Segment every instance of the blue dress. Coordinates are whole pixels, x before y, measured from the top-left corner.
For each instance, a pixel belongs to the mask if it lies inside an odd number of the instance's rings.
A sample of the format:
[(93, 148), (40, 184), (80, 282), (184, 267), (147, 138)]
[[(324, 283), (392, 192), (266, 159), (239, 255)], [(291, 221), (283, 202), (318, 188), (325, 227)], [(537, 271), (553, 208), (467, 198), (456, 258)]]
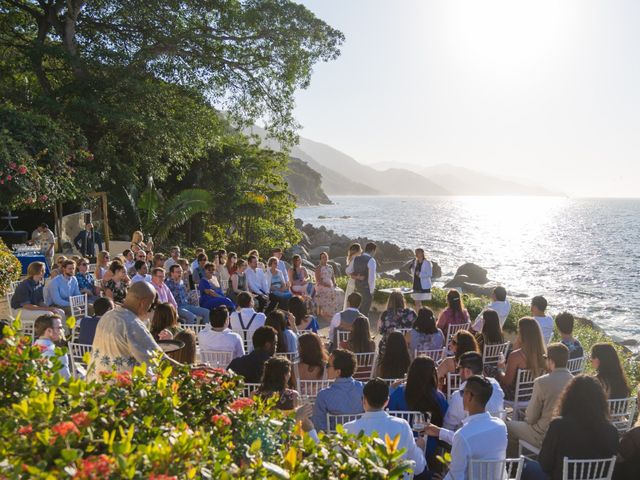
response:
[[(199, 302), (200, 306), (211, 310), (216, 308), (219, 306), (225, 306), (232, 310), (232, 311), (236, 309), (235, 303), (225, 296), (220, 287), (216, 287), (210, 283), (208, 279), (202, 278), (200, 281), (198, 288), (200, 293), (200, 300)], [(204, 293), (207, 290), (214, 290), (221, 297), (213, 297)]]
[[(408, 405), (405, 398), (405, 392), (406, 384), (403, 384), (391, 392), (388, 407), (389, 410), (411, 410)], [(448, 408), (448, 403), (443, 393), (435, 389), (433, 390), (441, 409), (443, 418)], [(427, 458), (435, 454), (438, 442), (438, 438), (429, 436), (427, 439), (427, 445), (426, 450)]]

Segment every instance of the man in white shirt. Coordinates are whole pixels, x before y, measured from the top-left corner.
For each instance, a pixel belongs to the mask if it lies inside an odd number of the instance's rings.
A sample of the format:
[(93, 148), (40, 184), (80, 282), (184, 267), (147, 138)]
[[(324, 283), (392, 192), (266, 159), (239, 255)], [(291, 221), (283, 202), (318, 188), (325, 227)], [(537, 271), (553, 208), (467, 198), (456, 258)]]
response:
[(375, 290), (375, 285), (377, 264), (374, 258), (377, 248), (375, 243), (369, 242), (365, 247), (365, 251), (362, 255), (355, 257), (351, 263), (346, 268), (345, 272), (355, 280), (355, 290), (362, 295), (362, 302), (359, 309), (365, 316), (369, 315), (373, 294)]
[(370, 437), (375, 431), (380, 439), (387, 435), (393, 440), (398, 436), (400, 437), (397, 449), (406, 449), (403, 458), (413, 461), (414, 478), (418, 478), (425, 471), (426, 461), (424, 454), (425, 440), (422, 436), (416, 440), (409, 424), (406, 420), (391, 416), (384, 411), (389, 399), (389, 386), (382, 380), (378, 378), (368, 381), (363, 390), (363, 405), (365, 413), (360, 419), (347, 423), (343, 426), (347, 432), (357, 435), (361, 431)]
[(141, 281), (145, 281), (151, 283), (152, 280), (151, 275), (148, 274), (148, 266), (145, 260), (136, 260), (134, 267), (136, 273), (131, 279), (131, 284)]
[(476, 332), (481, 332), (483, 327), (483, 313), (489, 309), (496, 311), (498, 315), (501, 327), (503, 327), (510, 312), (511, 306), (506, 297), (507, 293), (505, 288), (501, 286), (498, 286), (493, 289), (491, 296), (492, 302), (484, 308), (476, 318), (471, 328)]
[[(491, 383), (484, 377), (475, 375), (468, 378), (465, 385), (463, 396), (463, 405), (469, 416), (463, 420), (463, 426), (453, 434), (451, 456), (452, 460), (445, 480), (472, 480), (480, 477), (479, 471), (468, 475), (469, 460), (502, 460), (506, 459), (507, 435), (507, 429), (505, 424), (501, 419), (491, 416), (486, 410), (486, 406), (492, 394), (493, 388)], [(428, 434), (442, 439), (446, 434), (447, 430), (430, 424), (427, 430)]]
[[(230, 319), (230, 328), (244, 338), (244, 334), (249, 344), (255, 330), (264, 325), (266, 318), (265, 314), (260, 312), (256, 312), (254, 308), (254, 301), (252, 296), (247, 292), (241, 292), (237, 298), (239, 310), (232, 313)], [(252, 351), (252, 344), (248, 350)]]
[(41, 356), (52, 359), (57, 358), (61, 366), (59, 372), (62, 377), (66, 379), (70, 379), (71, 373), (69, 367), (69, 359), (67, 353), (57, 357), (55, 350), (57, 342), (63, 339), (63, 329), (61, 317), (57, 315), (43, 315), (37, 318), (34, 323), (34, 334), (37, 340), (33, 343), (41, 348)]
[(254, 255), (248, 256), (248, 267), (245, 274), (246, 278), (248, 291), (254, 295), (258, 303), (258, 310), (261, 311), (268, 310), (270, 289), (266, 284), (266, 278), (265, 273), (262, 269), (258, 267), (258, 258)]
[[(463, 405), (463, 394), (466, 380), (475, 375), (482, 375), (483, 369), (483, 360), (481, 355), (476, 352), (466, 352), (459, 359), (459, 366), (462, 384), (459, 391), (454, 392), (449, 402), (449, 406), (443, 420), (443, 425), (444, 429), (441, 433), (441, 439), (451, 444), (453, 440), (453, 432), (461, 427), (468, 414)], [(490, 398), (486, 406), (487, 411), (495, 415), (504, 410), (504, 393), (498, 382), (494, 378), (487, 377), (493, 388)]]
[(241, 336), (229, 329), (229, 314), (226, 307), (220, 306), (211, 311), (210, 316), (210, 325), (206, 327), (198, 333), (198, 340), (201, 351), (216, 351), (233, 352), (232, 359), (240, 357), (244, 355), (243, 341)]
[(166, 272), (170, 271), (170, 266), (178, 264), (178, 259), (180, 258), (180, 254), (181, 252), (179, 247), (177, 246), (173, 246), (170, 250), (170, 258), (167, 259), (164, 263), (164, 268)]
[(542, 296), (536, 296), (532, 298), (531, 305), (531, 312), (537, 322), (540, 326), (545, 344), (549, 344), (553, 335), (554, 322), (552, 317), (545, 314), (548, 303), (546, 299)]
[(339, 340), (337, 337), (337, 330), (350, 331), (353, 323), (358, 316), (362, 315), (359, 309), (362, 297), (358, 292), (352, 292), (347, 298), (348, 307), (344, 310), (336, 313), (332, 318), (330, 325), (329, 336), (330, 341), (332, 342), (333, 348), (339, 348)]

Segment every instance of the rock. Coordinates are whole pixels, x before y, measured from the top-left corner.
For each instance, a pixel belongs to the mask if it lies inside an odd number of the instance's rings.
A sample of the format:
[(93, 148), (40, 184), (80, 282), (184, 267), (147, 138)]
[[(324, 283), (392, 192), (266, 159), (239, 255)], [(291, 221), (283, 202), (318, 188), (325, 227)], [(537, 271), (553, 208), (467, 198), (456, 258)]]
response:
[(319, 259), (322, 252), (329, 252), (330, 248), (328, 245), (323, 245), (321, 246), (317, 246), (313, 248), (309, 251), (309, 257), (313, 259)]
[(411, 274), (405, 271), (400, 271), (393, 276), (394, 280), (412, 282), (413, 278)]
[(301, 231), (301, 239), (299, 243), (301, 245), (307, 249), (311, 248), (311, 243), (309, 237), (305, 232)]
[(287, 258), (292, 258), (295, 254), (300, 255), (302, 259), (307, 259), (309, 258), (309, 254), (305, 247), (301, 245), (295, 245), (291, 247), (286, 251)]
[(449, 280), (444, 286), (444, 288), (461, 288), (464, 283), (469, 283), (469, 277), (465, 275), (456, 275), (453, 279)]
[(431, 261), (432, 265), (432, 279), (436, 279), (441, 277), (442, 275), (442, 270), (440, 266), (437, 262), (433, 261)]
[(631, 338), (627, 339), (623, 339), (618, 342), (616, 342), (623, 346), (635, 346), (639, 345), (640, 342), (638, 340)]
[(479, 296), (490, 296), (494, 286), (485, 286), (469, 283), (464, 282), (460, 287), (464, 293), (470, 293)]
[(339, 264), (335, 261), (330, 260), (329, 259), (328, 264), (332, 266), (334, 270), (334, 274), (337, 278), (338, 277), (342, 275), (342, 268), (340, 264)]
[(391, 274), (387, 272), (383, 272), (380, 274), (380, 278), (384, 279), (395, 280), (395, 275)]
[(333, 258), (330, 256), (330, 258), (332, 258), (330, 261), (337, 264), (341, 267), (341, 270), (344, 270), (346, 267), (346, 257), (342, 256), (337, 257)]
[(487, 270), (475, 264), (471, 263), (465, 263), (457, 269), (456, 273), (456, 277), (463, 275), (468, 276), (468, 283), (479, 284), (484, 284), (488, 282), (487, 274)]
[(302, 266), (306, 267), (309, 271), (310, 269), (310, 273), (315, 272), (315, 268), (316, 268), (315, 264), (314, 264), (306, 259), (303, 258), (302, 261)]
[(332, 241), (332, 236), (328, 232), (324, 232), (320, 231), (313, 235), (309, 235), (310, 240), (312, 245), (314, 246), (327, 245), (331, 245)]

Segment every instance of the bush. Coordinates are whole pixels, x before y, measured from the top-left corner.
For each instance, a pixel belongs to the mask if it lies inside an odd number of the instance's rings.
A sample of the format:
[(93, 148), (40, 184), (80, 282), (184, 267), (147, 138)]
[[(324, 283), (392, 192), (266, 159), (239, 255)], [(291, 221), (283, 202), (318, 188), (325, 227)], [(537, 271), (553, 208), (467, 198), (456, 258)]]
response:
[(4, 242), (0, 238), (0, 296), (4, 296), (9, 291), (11, 286), (11, 282), (19, 280), (21, 276), (22, 268), (20, 261), (14, 256)]
[(99, 383), (73, 379), (65, 382), (57, 371), (60, 363), (41, 357), (39, 348), (29, 345), (28, 339), (16, 335), (17, 323), (4, 329), (5, 337), (0, 343), (0, 377), (2, 384), (0, 438), (0, 478), (155, 479), (200, 478), (230, 479), (235, 478), (390, 478), (399, 479), (411, 465), (401, 459), (392, 442), (343, 434), (322, 436), (318, 445), (296, 426), (293, 416), (274, 409), (275, 400), (241, 398), (242, 380), (233, 373), (218, 369), (207, 372), (169, 366), (157, 360), (151, 363), (157, 376), (149, 376), (145, 365), (135, 367), (131, 374), (100, 372), (106, 382)]

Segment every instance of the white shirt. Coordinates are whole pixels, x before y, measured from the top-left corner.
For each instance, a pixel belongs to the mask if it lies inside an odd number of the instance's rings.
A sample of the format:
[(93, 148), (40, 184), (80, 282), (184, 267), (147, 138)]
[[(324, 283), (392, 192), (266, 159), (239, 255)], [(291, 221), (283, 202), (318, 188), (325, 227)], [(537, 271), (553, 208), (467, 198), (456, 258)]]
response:
[(247, 286), (248, 290), (252, 293), (265, 295), (269, 293), (270, 289), (266, 284), (265, 274), (263, 270), (258, 267), (254, 270), (251, 268), (247, 268), (245, 275), (247, 280)]
[(545, 344), (549, 344), (553, 335), (553, 331), (554, 323), (552, 316), (535, 316), (534, 318), (538, 323), (541, 329), (543, 338), (545, 342)]
[(131, 284), (141, 281), (147, 281), (145, 282), (151, 283), (151, 275), (142, 275), (138, 273), (136, 273), (131, 279)]
[[(371, 255), (367, 264), (368, 268), (368, 276), (369, 290), (372, 295), (375, 290), (375, 285), (377, 264), (374, 258)], [(354, 268), (354, 263), (355, 256), (347, 267), (345, 271), (347, 275), (353, 274)]]
[(165, 261), (164, 264), (164, 268), (167, 274), (171, 273), (170, 272), (170, 267), (174, 265), (177, 265), (177, 262), (171, 257)]
[(241, 336), (228, 328), (222, 331), (214, 331), (211, 326), (208, 325), (198, 333), (198, 339), (201, 352), (202, 351), (216, 351), (233, 352), (233, 359), (244, 355), (243, 341)]
[(193, 273), (198, 266), (199, 266), (199, 262), (198, 262), (197, 258), (191, 263), (190, 268), (191, 272)]
[[(440, 438), (448, 443), (452, 444), (454, 431), (460, 428), (468, 414), (464, 409), (462, 396), (460, 392), (464, 389), (466, 382), (463, 382), (459, 390), (453, 393), (449, 402), (449, 406), (443, 420), (443, 427), (448, 430), (450, 435), (440, 433)], [(492, 395), (486, 406), (486, 411), (491, 413), (496, 414), (504, 409), (504, 393), (499, 383), (494, 378), (486, 377), (492, 385), (493, 389)]]
[(289, 329), (285, 329), (284, 332), (287, 342), (288, 352), (298, 353), (298, 337), (295, 332)]
[[(238, 311), (233, 312), (230, 317), (230, 328), (242, 337), (242, 332), (243, 328), (240, 322), (239, 315), (241, 315), (244, 326), (248, 328), (247, 337), (251, 346), (252, 342), (252, 336), (256, 329), (264, 325), (266, 318), (265, 313), (258, 313), (252, 308), (243, 308)], [(248, 326), (251, 319), (255, 314), (255, 317), (249, 328)]]
[(406, 450), (402, 457), (414, 462), (413, 472), (417, 474), (424, 472), (426, 462), (423, 451), (416, 443), (410, 425), (406, 420), (388, 415), (385, 411), (373, 411), (371, 412), (366, 412), (360, 419), (344, 424), (344, 427), (347, 432), (357, 435), (361, 430), (369, 437), (373, 432), (377, 432), (379, 438), (384, 439), (386, 433), (392, 440), (399, 434), (400, 438), (398, 445), (398, 450), (405, 448)]
[[(56, 357), (55, 349), (56, 347), (53, 341), (47, 338), (40, 338), (34, 342), (34, 345), (41, 346), (41, 356), (49, 358)], [(60, 355), (62, 356), (57, 357), (63, 367), (58, 371), (63, 378), (68, 379), (72, 376), (69, 367), (69, 359), (67, 354)]]
[(503, 327), (510, 312), (511, 306), (508, 300), (503, 301), (499, 301), (495, 300), (484, 308), (476, 318), (472, 325), (472, 329), (477, 332), (480, 332), (482, 329), (484, 320), (482, 315), (486, 310), (490, 309), (495, 310), (498, 315), (501, 327)]
[[(336, 328), (338, 328), (341, 322), (341, 316), (342, 310), (341, 312), (337, 312), (332, 318), (330, 325), (329, 335), (329, 339), (333, 339), (334, 337), (334, 332)], [(356, 308), (349, 307), (344, 310), (344, 311), (348, 311), (350, 310), (359, 312), (360, 311)]]
[(280, 259), (281, 260), (278, 260), (277, 268), (282, 274), (284, 283), (288, 283), (289, 281), (287, 267), (284, 261)]
[[(505, 423), (501, 420), (485, 412), (468, 417), (463, 420), (463, 426), (453, 436), (451, 455), (452, 459), (448, 472), (444, 480), (462, 480), (480, 478), (480, 475), (468, 476), (468, 464), (470, 459), (479, 460), (502, 460), (506, 458), (507, 436), (507, 429)], [(446, 429), (440, 429), (441, 438)]]

